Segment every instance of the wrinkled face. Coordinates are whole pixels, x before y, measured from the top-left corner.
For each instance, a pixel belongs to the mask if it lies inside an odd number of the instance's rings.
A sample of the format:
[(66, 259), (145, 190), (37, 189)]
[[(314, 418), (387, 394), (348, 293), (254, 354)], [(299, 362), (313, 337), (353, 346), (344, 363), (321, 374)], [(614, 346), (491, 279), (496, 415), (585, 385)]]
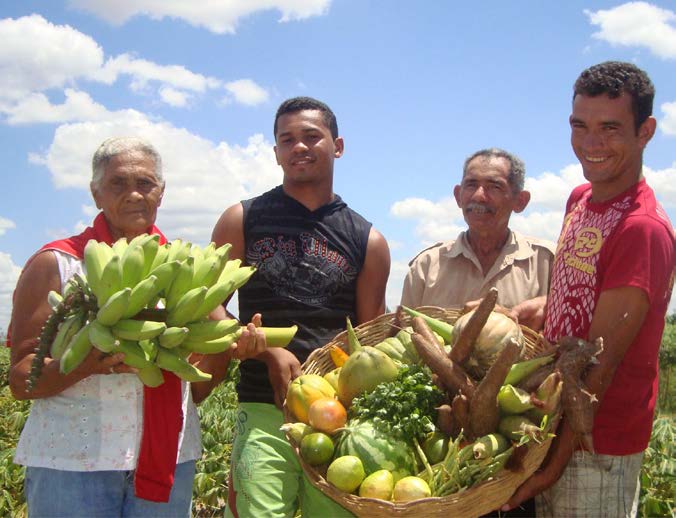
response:
[(277, 162), (284, 170), (284, 183), (299, 183), (332, 181), (334, 159), (341, 157), (343, 150), (343, 141), (340, 137), (333, 139), (330, 130), (325, 124), (322, 114), (319, 110), (303, 110), (285, 114), (278, 118), (276, 141), (274, 149)]
[(469, 162), (466, 173), (462, 180), (461, 184), (455, 187), (454, 193), (458, 206), (462, 209), (464, 218), (468, 225), (471, 232), (480, 234), (505, 233), (512, 211), (521, 212), (529, 202), (529, 193), (525, 191), (515, 194), (508, 180), (510, 168), (509, 162), (505, 158), (485, 157), (479, 156)]
[(158, 180), (155, 174), (155, 164), (153, 160), (140, 152), (132, 152), (118, 155), (112, 158), (107, 164), (100, 184), (97, 189), (92, 183), (91, 190), (98, 209), (102, 210), (110, 227), (112, 238), (117, 239), (124, 237), (131, 238), (147, 231), (155, 222), (157, 210), (161, 203), (164, 187)]
[(581, 95), (575, 97), (570, 118), (572, 148), (582, 166), (585, 178), (592, 183), (593, 197), (596, 201), (603, 201), (623, 192), (637, 181), (640, 175), (642, 166), (642, 152), (654, 132), (654, 120), (651, 116), (636, 131), (630, 96), (624, 93), (613, 99), (604, 94), (593, 97)]

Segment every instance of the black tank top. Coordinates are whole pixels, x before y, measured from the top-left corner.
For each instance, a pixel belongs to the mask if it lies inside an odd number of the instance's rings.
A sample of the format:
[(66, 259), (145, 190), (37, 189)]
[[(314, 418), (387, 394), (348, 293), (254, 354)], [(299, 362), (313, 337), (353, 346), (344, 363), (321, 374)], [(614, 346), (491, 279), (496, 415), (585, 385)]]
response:
[[(264, 326), (283, 326), (298, 325), (299, 330), (288, 349), (303, 363), (311, 351), (324, 345), (345, 328), (347, 315), (354, 323), (356, 303), (356, 281), (364, 262), (371, 224), (351, 209), (336, 194), (333, 201), (313, 211), (284, 193), (279, 186), (258, 197), (243, 202), (244, 216), (245, 263), (256, 267), (257, 271), (239, 291), (239, 317), (242, 322), (249, 322), (254, 313), (262, 313)], [(246, 360), (240, 364), (240, 381), (237, 387), (240, 401), (274, 403), (274, 398), (265, 363), (257, 360)]]

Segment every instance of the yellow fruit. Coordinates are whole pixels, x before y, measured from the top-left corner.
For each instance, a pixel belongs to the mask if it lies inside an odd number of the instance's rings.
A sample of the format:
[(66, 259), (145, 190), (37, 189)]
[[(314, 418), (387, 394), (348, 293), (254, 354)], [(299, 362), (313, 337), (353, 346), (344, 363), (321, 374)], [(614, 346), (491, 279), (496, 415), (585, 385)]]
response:
[(359, 497), (374, 498), (391, 501), (394, 484), (394, 479), (392, 473), (385, 469), (381, 469), (374, 472), (369, 475), (364, 479), (359, 488)]
[(421, 478), (414, 476), (408, 476), (399, 480), (394, 486), (392, 499), (397, 502), (405, 502), (430, 497), (431, 495), (431, 491), (427, 483)]
[(324, 375), (324, 378), (330, 383), (333, 388), (337, 391), (338, 387), (338, 380), (341, 368), (339, 367), (330, 371)]
[(333, 442), (329, 436), (320, 432), (315, 432), (304, 436), (301, 441), (300, 448), (300, 452), (303, 459), (309, 464), (313, 466), (324, 464), (330, 461), (333, 456), (334, 450), (334, 446)]
[(361, 461), (358, 457), (350, 455), (346, 455), (336, 458), (329, 466), (327, 472), (327, 481), (335, 486), (342, 491), (349, 493), (354, 492), (360, 485), (364, 479), (365, 473), (363, 465)]
[(337, 400), (333, 398), (319, 398), (310, 405), (308, 412), (308, 416), (309, 424), (316, 430), (332, 435), (338, 429), (344, 426), (347, 420), (347, 412), (343, 405)]
[(335, 391), (331, 384), (321, 376), (314, 374), (306, 374), (295, 378), (289, 386), (286, 402), (287, 406), (299, 421), (309, 424), (308, 412), (311, 404), (318, 399), (327, 397), (332, 398), (335, 396)]

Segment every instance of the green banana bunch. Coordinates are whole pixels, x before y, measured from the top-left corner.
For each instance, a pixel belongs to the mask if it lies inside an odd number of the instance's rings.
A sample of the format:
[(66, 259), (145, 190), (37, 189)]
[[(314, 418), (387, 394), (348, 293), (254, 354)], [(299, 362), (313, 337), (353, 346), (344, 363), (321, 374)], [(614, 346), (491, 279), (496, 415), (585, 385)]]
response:
[[(160, 245), (158, 235), (141, 234), (128, 241), (124, 237), (111, 245), (91, 240), (85, 245), (84, 256), (86, 281), (78, 278), (67, 283), (62, 294), (51, 292), (48, 300), (59, 322), (51, 336), (50, 356), (60, 361), (60, 371), (65, 374), (76, 369), (94, 347), (105, 354), (124, 353), (126, 364), (136, 369), (139, 379), (147, 386), (157, 386), (164, 382), (162, 370), (171, 371), (186, 381), (195, 382), (208, 380), (212, 377), (193, 366), (188, 359), (191, 354), (217, 354), (230, 348), (240, 337), (244, 328), (237, 320), (208, 320), (209, 314), (222, 304), (254, 274), (255, 268), (243, 265), (240, 259), (229, 260), (230, 243), (219, 247), (212, 243), (203, 248), (179, 239)], [(295, 335), (296, 326), (286, 328), (262, 328), (269, 346), (286, 346)], [(79, 306), (68, 307), (73, 294), (82, 294)]]

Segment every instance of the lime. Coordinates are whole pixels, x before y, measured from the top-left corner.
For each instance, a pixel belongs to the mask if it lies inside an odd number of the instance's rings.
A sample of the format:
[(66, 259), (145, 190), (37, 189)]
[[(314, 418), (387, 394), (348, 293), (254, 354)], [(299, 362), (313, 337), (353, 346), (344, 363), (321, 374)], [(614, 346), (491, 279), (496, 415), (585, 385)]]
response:
[(391, 500), (394, 483), (394, 479), (392, 473), (385, 469), (381, 469), (374, 472), (369, 475), (364, 479), (359, 488), (359, 496), (362, 497), (375, 498), (385, 500)]
[(351, 493), (357, 489), (364, 479), (365, 473), (363, 465), (361, 461), (358, 457), (351, 455), (347, 455), (336, 458), (329, 466), (327, 472), (327, 480), (343, 492)]
[(431, 491), (427, 483), (421, 478), (414, 476), (408, 476), (401, 479), (394, 485), (393, 494), (393, 501), (404, 502), (429, 497), (431, 496)]
[(334, 451), (334, 446), (333, 442), (329, 436), (320, 432), (315, 432), (304, 436), (301, 441), (300, 446), (300, 452), (303, 459), (309, 464), (313, 466), (327, 463), (332, 458)]

